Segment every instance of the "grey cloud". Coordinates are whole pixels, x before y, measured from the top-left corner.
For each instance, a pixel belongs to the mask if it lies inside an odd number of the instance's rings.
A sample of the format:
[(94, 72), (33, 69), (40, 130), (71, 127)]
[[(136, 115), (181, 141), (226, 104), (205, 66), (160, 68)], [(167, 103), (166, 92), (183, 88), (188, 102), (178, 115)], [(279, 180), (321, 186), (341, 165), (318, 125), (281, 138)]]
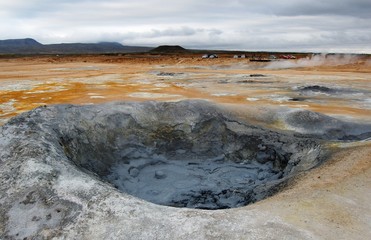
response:
[(332, 0), (326, 1), (314, 0), (308, 1), (302, 0), (298, 0), (286, 5), (287, 6), (282, 6), (275, 11), (277, 14), (290, 16), (307, 15), (315, 16), (320, 15), (341, 15), (359, 17), (367, 18), (371, 18), (370, 11), (371, 13), (371, 2), (367, 0)]
[(146, 37), (151, 37), (151, 38), (155, 37), (172, 36), (191, 36), (196, 34), (197, 32), (197, 30), (189, 27), (182, 27), (180, 28), (176, 28), (178, 29), (171, 28), (160, 30), (156, 29), (152, 29), (149, 33), (145, 34)]
[[(153, 29), (149, 31), (139, 32), (130, 32), (121, 34), (120, 36), (123, 40), (123, 42), (134, 44), (145, 44), (149, 45), (158, 44), (181, 44), (187, 47), (190, 47), (198, 45), (201, 46), (208, 42), (215, 40), (219, 36), (223, 34), (223, 32), (219, 30), (215, 29), (193, 28), (184, 26), (179, 28), (157, 29)], [(173, 41), (176, 40), (176, 42)]]
[(37, 0), (33, 1), (17, 0), (10, 1), (0, 1), (0, 16), (3, 20), (0, 24), (0, 31), (3, 37), (9, 38), (32, 37), (45, 43), (78, 41), (83, 42), (106, 41), (117, 41), (127, 44), (143, 45), (178, 44), (195, 48), (215, 48), (257, 50), (323, 50), (371, 52), (369, 44), (371, 37), (371, 2), (367, 0), (283, 0), (279, 1), (257, 0), (232, 0), (228, 1), (216, 0), (181, 0), (177, 1), (163, 0), (143, 0), (139, 1), (119, 0), (62, 0), (58, 1), (50, 0)]

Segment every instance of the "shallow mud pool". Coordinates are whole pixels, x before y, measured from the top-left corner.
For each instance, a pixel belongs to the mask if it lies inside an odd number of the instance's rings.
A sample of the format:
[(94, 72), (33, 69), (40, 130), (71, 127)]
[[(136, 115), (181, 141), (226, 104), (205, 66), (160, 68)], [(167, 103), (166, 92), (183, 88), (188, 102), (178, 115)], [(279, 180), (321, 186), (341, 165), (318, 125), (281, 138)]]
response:
[(127, 163), (117, 164), (112, 166), (111, 173), (104, 178), (113, 183), (119, 190), (151, 202), (163, 205), (178, 207), (182, 207), (206, 209), (221, 209), (245, 206), (253, 200), (251, 196), (255, 187), (264, 184), (269, 181), (279, 180), (282, 176), (282, 172), (273, 169), (273, 163), (261, 164), (256, 162), (244, 163), (225, 162), (223, 158), (218, 159), (208, 159), (196, 161), (178, 160), (137, 160)]
[(321, 142), (306, 135), (299, 136), (271, 131), (241, 122), (223, 110), (205, 101), (182, 101), (173, 103), (150, 102), (140, 103), (123, 103), (89, 106), (59, 106), (49, 109), (41, 110), (40, 115), (52, 115), (46, 118), (51, 118), (55, 136), (63, 150), (66, 157), (83, 171), (98, 175), (101, 180), (107, 181), (120, 191), (154, 203), (168, 206), (207, 209), (221, 209), (239, 207), (261, 200), (277, 192), (286, 180), (321, 163), (325, 157), (326, 151)]

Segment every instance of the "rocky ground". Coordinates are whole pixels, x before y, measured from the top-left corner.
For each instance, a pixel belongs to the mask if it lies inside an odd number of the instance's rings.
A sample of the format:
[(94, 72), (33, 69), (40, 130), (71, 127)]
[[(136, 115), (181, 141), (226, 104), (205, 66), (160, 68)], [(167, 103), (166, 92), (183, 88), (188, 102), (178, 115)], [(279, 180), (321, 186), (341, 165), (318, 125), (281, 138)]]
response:
[[(196, 55), (124, 55), (120, 56), (68, 56), (13, 58), (2, 58), (0, 68), (0, 115), (3, 126), (0, 130), (1, 190), (0, 205), (0, 238), (21, 239), (28, 237), (72, 239), (154, 239), (367, 239), (370, 234), (371, 210), (370, 199), (371, 160), (370, 135), (371, 63), (366, 57), (351, 57), (337, 56), (264, 63), (251, 63), (246, 59), (233, 59), (227, 55), (217, 59), (202, 59)], [(147, 181), (148, 174), (153, 174), (154, 179), (176, 181), (175, 175), (167, 174), (170, 170), (181, 176), (181, 189), (206, 183), (185, 184), (193, 181), (178, 173), (184, 164), (176, 161), (184, 159), (188, 167), (196, 163), (200, 166), (194, 173), (198, 180), (205, 174), (197, 171), (216, 171), (210, 178), (224, 179), (218, 184), (227, 189), (226, 182), (237, 182), (231, 188), (239, 188), (244, 180), (226, 179), (230, 175), (244, 175), (235, 163), (244, 164), (248, 160), (252, 165), (242, 165), (251, 181), (258, 182), (262, 171), (268, 169), (265, 180), (261, 186), (252, 188), (254, 198), (243, 205), (271, 196), (259, 202), (241, 207), (241, 195), (234, 195), (238, 208), (218, 210), (196, 210), (201, 194), (195, 194), (197, 202), (188, 208), (176, 208), (154, 204), (131, 196), (143, 197), (142, 193), (135, 195), (127, 181)], [(67, 105), (52, 107), (46, 105), (64, 103), (83, 105), (127, 100), (138, 102), (150, 100), (175, 103), (113, 104), (80, 107)], [(121, 158), (121, 169), (129, 175), (123, 179), (110, 170), (117, 162)], [(208, 192), (203, 198), (205, 209), (209, 209), (209, 202), (224, 189)], [(150, 170), (139, 161), (158, 159), (155, 169)], [(197, 163), (197, 156), (211, 160), (211, 164)], [(6, 124), (9, 118), (42, 105), (31, 113), (23, 113)], [(220, 158), (228, 161), (222, 167), (218, 166)], [(176, 102), (187, 99), (208, 101)], [(130, 188), (119, 188), (121, 182)], [(162, 182), (166, 188), (173, 185)], [(159, 199), (150, 197), (155, 203)]]

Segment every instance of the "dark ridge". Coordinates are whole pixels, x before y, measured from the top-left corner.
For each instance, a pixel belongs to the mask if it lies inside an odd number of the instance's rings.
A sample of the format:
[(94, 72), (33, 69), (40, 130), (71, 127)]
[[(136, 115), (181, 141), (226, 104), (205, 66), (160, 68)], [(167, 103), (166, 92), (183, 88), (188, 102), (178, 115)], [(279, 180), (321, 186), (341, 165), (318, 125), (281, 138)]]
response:
[(27, 38), (23, 39), (14, 39), (0, 40), (0, 47), (35, 47), (42, 46), (42, 44), (31, 38)]
[(47, 53), (63, 53), (67, 54), (80, 53), (115, 53), (126, 52), (124, 53), (131, 52), (148, 52), (151, 48), (144, 47), (126, 46), (120, 44), (115, 42), (104, 42), (102, 43), (68, 43), (56, 44), (44, 45), (44, 51)]
[(188, 50), (178, 45), (161, 45), (151, 50), (150, 52), (157, 53), (181, 53), (188, 52)]
[(24, 39), (18, 39), (0, 40), (0, 54), (84, 54), (107, 53), (122, 53), (143, 52), (147, 52), (153, 48), (148, 47), (130, 46), (126, 46), (116, 42), (85, 43), (72, 43), (50, 44), (45, 45), (40, 43), (35, 40), (30, 38)]

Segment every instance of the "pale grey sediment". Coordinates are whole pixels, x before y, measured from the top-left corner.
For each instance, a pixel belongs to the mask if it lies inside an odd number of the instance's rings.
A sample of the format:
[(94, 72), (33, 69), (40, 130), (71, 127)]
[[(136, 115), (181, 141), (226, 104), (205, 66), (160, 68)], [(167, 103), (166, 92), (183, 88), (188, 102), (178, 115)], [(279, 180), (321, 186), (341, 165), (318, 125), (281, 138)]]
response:
[[(127, 239), (149, 239), (155, 237), (163, 239), (202, 239), (209, 235), (203, 230), (206, 225), (219, 237), (242, 236), (250, 225), (249, 233), (267, 237), (282, 234), (293, 238), (310, 239), (311, 235), (275, 220), (276, 227), (263, 229), (258, 220), (266, 213), (248, 213), (236, 212), (232, 215), (226, 210), (206, 211), (193, 208), (217, 209), (240, 207), (268, 197), (280, 190), (290, 178), (301, 172), (309, 170), (324, 161), (328, 153), (325, 146), (326, 140), (316, 138), (315, 134), (305, 135), (293, 132), (279, 132), (254, 126), (234, 117), (221, 108), (205, 101), (182, 101), (173, 103), (153, 102), (137, 103), (131, 102), (86, 106), (60, 105), (41, 107), (15, 117), (0, 128), (0, 179), (2, 183), (0, 187), (0, 236), (5, 239), (21, 239), (28, 237), (98, 239), (106, 238)], [(221, 217), (234, 226), (234, 230), (220, 229), (217, 220)], [(192, 208), (192, 209), (168, 207), (162, 205)]]

